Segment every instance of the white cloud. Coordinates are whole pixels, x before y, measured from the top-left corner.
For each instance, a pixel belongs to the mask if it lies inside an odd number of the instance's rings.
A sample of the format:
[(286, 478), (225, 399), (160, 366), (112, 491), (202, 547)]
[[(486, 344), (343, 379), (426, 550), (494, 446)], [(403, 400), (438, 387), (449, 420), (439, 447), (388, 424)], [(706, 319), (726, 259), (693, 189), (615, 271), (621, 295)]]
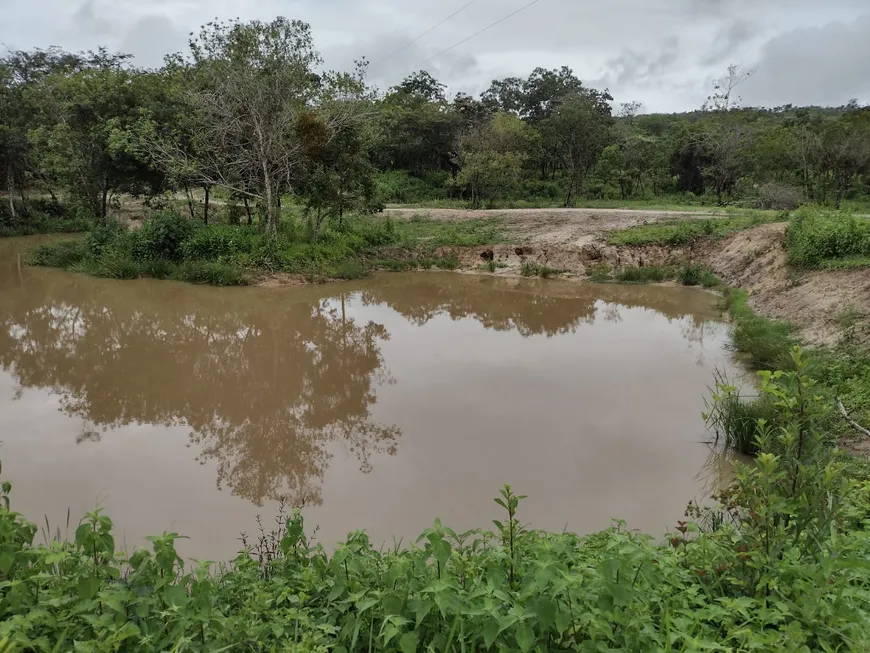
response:
[[(479, 0), (449, 22), (382, 63), (383, 58), (466, 3), (468, 0), (436, 0), (424, 3), (390, 0), (151, 0), (146, 3), (130, 0), (1, 0), (0, 42), (17, 49), (56, 44), (74, 50), (104, 46), (131, 51), (142, 65), (157, 66), (166, 52), (184, 47), (187, 34), (212, 18), (268, 19), (280, 14), (309, 21), (329, 67), (344, 67), (363, 55), (372, 60), (371, 77), (382, 88), (399, 82), (404, 76), (424, 66), (450, 86), (450, 91), (482, 91), (493, 77), (527, 74), (536, 67), (570, 66), (589, 83), (609, 86), (617, 100), (641, 100), (649, 110), (682, 110), (698, 107), (707, 95), (710, 82), (731, 62), (759, 68), (755, 83), (744, 90), (745, 100), (773, 104), (806, 102), (840, 104), (843, 97), (869, 98), (859, 70), (870, 42), (870, 20), (858, 18), (868, 11), (867, 0), (667, 0), (542, 0), (522, 13), (428, 64), (428, 58), (529, 2), (525, 0)], [(799, 60), (806, 73), (800, 74), (787, 64)]]

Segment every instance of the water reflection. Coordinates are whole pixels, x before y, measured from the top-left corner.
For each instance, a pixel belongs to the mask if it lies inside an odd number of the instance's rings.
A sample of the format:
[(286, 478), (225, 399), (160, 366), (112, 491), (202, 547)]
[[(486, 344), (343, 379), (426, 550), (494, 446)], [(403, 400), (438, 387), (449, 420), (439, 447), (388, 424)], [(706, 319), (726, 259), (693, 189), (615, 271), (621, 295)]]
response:
[(12, 373), (21, 387), (52, 388), (60, 397), (63, 411), (86, 420), (78, 437), (81, 443), (111, 436), (110, 429), (136, 423), (188, 426), (199, 461), (218, 461), (218, 484), (256, 503), (281, 496), (296, 504), (321, 502), (319, 483), (329, 462), (328, 443), (337, 442), (359, 459), (361, 470), (370, 472), (375, 455), (394, 454), (401, 434), (396, 427), (372, 422), (368, 415), (378, 385), (390, 382), (379, 346), (389, 337), (382, 325), (371, 322), (360, 324), (342, 315), (341, 306), (328, 302), (252, 301), (253, 296), (171, 285), (159, 289), (150, 284), (123, 284), (85, 280), (74, 275), (52, 274), (31, 276), (27, 285), (14, 294), (7, 286), (0, 301), (0, 366)]
[[(21, 478), (43, 474), (39, 454), (56, 422), (35, 405), (9, 419), (11, 402), (34, 397), (24, 390), (50, 389), (74, 427), (62, 427), (65, 440), (82, 453), (70, 475), (99, 474), (102, 463), (128, 471), (131, 457), (151, 448), (157, 453), (142, 467), (155, 476), (185, 476), (175, 495), (207, 512), (195, 516), (199, 537), (206, 537), (209, 520), (226, 519), (229, 539), (213, 555), (232, 554), (236, 535), (251, 523), (225, 516), (224, 507), (205, 492), (194, 502), (183, 497), (215, 482), (247, 506), (280, 498), (321, 509), (315, 517), (334, 542), (346, 528), (371, 528), (384, 539), (417, 533), (433, 515), (456, 519), (461, 527), (479, 526), (491, 517), (486, 499), (503, 482), (513, 482), (529, 494), (529, 517), (542, 527), (559, 528), (569, 519), (578, 532), (604, 528), (615, 515), (652, 530), (669, 524), (704, 481), (696, 476), (703, 463), (702, 395), (720, 358), (724, 332), (714, 296), (678, 288), (607, 286), (436, 273), (388, 274), (358, 283), (283, 289), (219, 289), (153, 281), (117, 282), (18, 266), (18, 241), (0, 242), (0, 367), (16, 384), (9, 396), (0, 396), (0, 430), (33, 420), (33, 432), (16, 440)], [(127, 487), (112, 479), (98, 489), (110, 493), (134, 533), (138, 496), (149, 491), (140, 480)], [(48, 484), (30, 504), (40, 511), (64, 489)], [(168, 527), (161, 508), (155, 508), (151, 529)], [(173, 527), (192, 536), (190, 521)]]

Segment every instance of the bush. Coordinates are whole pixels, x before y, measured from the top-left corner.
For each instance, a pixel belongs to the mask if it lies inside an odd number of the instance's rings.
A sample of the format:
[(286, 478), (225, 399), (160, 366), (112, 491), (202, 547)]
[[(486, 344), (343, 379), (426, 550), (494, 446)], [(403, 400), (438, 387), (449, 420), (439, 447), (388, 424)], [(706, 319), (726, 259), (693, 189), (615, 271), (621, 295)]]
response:
[(394, 170), (378, 174), (376, 181), (376, 191), (378, 199), (387, 203), (409, 204), (447, 198), (446, 182), (450, 179), (448, 175), (430, 175), (425, 178), (414, 177), (404, 170)]
[(657, 266), (642, 266), (640, 267), (627, 267), (619, 271), (616, 278), (620, 283), (657, 283), (665, 281), (669, 276), (669, 271), (665, 268)]
[(126, 229), (119, 222), (110, 219), (94, 226), (87, 234), (84, 241), (89, 255), (93, 258), (98, 258), (102, 256), (106, 250), (117, 245), (119, 239), (126, 234)]
[(333, 271), (332, 276), (337, 279), (352, 280), (363, 278), (369, 273), (364, 266), (357, 260), (349, 260), (337, 266)]
[(183, 242), (181, 247), (183, 260), (215, 260), (219, 258), (242, 253), (250, 253), (254, 251), (260, 238), (256, 230), (248, 227), (222, 226), (210, 226), (196, 229), (190, 237)]
[(728, 449), (746, 455), (756, 455), (759, 451), (758, 437), (759, 433), (759, 420), (764, 420), (766, 425), (772, 428), (778, 427), (777, 418), (778, 412), (773, 399), (768, 394), (763, 394), (753, 399), (746, 400), (740, 394), (739, 390), (723, 381), (717, 384), (714, 400), (710, 413), (706, 416), (709, 426), (714, 429), (716, 436), (716, 444), (722, 444)]
[(774, 182), (763, 184), (759, 189), (759, 208), (768, 210), (791, 211), (798, 209), (801, 203), (802, 195), (800, 189)]
[(88, 248), (84, 242), (77, 240), (73, 241), (65, 241), (39, 246), (31, 253), (28, 259), (28, 264), (38, 266), (68, 268), (82, 261), (88, 254)]
[(183, 247), (184, 243), (193, 236), (199, 224), (174, 212), (160, 212), (145, 220), (138, 232), (139, 246), (136, 258), (145, 259), (163, 259), (176, 262), (182, 260), (184, 254)]
[(682, 267), (677, 274), (677, 278), (682, 285), (689, 286), (695, 286), (702, 285), (706, 288), (711, 288), (720, 284), (719, 279), (707, 268), (699, 264), (689, 264)]
[(783, 323), (773, 321), (755, 314), (747, 303), (748, 296), (743, 290), (730, 289), (727, 296), (730, 311), (735, 323), (732, 333), (732, 344), (735, 349), (748, 355), (750, 365), (756, 369), (766, 370), (779, 369), (789, 369), (792, 349), (795, 343), (791, 335), (791, 327)]
[(798, 266), (812, 268), (826, 267), (826, 263), (841, 259), (865, 257), (870, 256), (870, 220), (839, 212), (806, 207), (797, 211), (787, 231), (787, 246), (789, 262)]
[(230, 264), (208, 261), (186, 261), (177, 266), (171, 277), (176, 280), (199, 284), (206, 284), (218, 286), (234, 286), (247, 285), (248, 280), (238, 268)]

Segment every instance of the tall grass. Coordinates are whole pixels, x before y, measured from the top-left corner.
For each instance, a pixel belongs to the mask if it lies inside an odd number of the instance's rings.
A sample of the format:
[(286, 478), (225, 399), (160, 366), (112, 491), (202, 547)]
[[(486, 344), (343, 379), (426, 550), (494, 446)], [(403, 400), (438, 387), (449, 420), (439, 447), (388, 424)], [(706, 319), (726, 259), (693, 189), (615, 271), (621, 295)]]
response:
[(787, 231), (787, 247), (789, 262), (798, 266), (810, 268), (839, 268), (862, 267), (870, 264), (870, 219), (855, 216), (851, 214), (811, 207), (805, 207), (797, 211)]
[(287, 216), (277, 236), (266, 236), (249, 226), (204, 226), (176, 213), (164, 212), (147, 219), (137, 231), (127, 231), (112, 221), (93, 228), (80, 245), (48, 245), (36, 251), (31, 259), (34, 264), (61, 267), (99, 276), (124, 279), (146, 276), (220, 285), (240, 285), (259, 275), (277, 272), (295, 274), (313, 281), (361, 278), (379, 260), (409, 260), (414, 267), (459, 268), (460, 261), (452, 249), (499, 242), (502, 238), (498, 220), (446, 222), (418, 218), (396, 221), (389, 218), (348, 216), (341, 225), (327, 222), (318, 227), (310, 220), (294, 220)]
[(726, 217), (714, 217), (699, 219), (672, 220), (634, 226), (627, 229), (611, 233), (608, 237), (608, 242), (613, 245), (632, 246), (657, 245), (680, 246), (690, 244), (701, 239), (721, 238), (729, 234), (769, 222), (787, 219), (787, 215), (770, 212), (745, 212), (745, 214), (737, 214)]

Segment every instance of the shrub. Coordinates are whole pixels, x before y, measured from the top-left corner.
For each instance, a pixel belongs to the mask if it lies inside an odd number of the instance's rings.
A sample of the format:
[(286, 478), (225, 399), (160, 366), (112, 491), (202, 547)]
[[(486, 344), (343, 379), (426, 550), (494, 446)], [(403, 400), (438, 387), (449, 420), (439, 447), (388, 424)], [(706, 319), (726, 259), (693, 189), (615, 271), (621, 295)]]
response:
[(689, 264), (681, 267), (677, 274), (677, 278), (682, 285), (689, 286), (696, 286), (701, 285), (708, 289), (719, 285), (719, 279), (707, 268), (699, 264)]
[(205, 284), (219, 286), (232, 286), (247, 285), (248, 280), (238, 268), (230, 264), (208, 261), (185, 261), (177, 266), (172, 275), (172, 279), (198, 284)]
[(332, 275), (334, 278), (348, 280), (352, 280), (364, 278), (368, 273), (365, 267), (357, 260), (349, 260), (337, 266)]
[(193, 236), (199, 225), (195, 222), (176, 213), (167, 211), (158, 213), (147, 219), (138, 231), (139, 247), (136, 258), (147, 259), (163, 259), (177, 262), (183, 259), (183, 244)]
[(152, 259), (141, 264), (141, 271), (142, 275), (156, 279), (167, 279), (171, 278), (175, 270), (175, 265), (169, 261), (162, 259)]
[(88, 254), (88, 248), (84, 242), (77, 240), (73, 241), (66, 241), (38, 246), (30, 255), (27, 262), (31, 265), (64, 268), (68, 268), (82, 261)]
[(759, 189), (759, 208), (768, 210), (789, 211), (795, 210), (801, 205), (801, 192), (799, 189), (776, 182), (771, 182), (762, 185)]
[(738, 389), (722, 380), (717, 385), (711, 410), (706, 416), (708, 424), (715, 432), (717, 445), (721, 443), (727, 448), (745, 455), (756, 455), (759, 451), (759, 420), (764, 420), (766, 425), (772, 428), (779, 426), (777, 422), (778, 412), (773, 399), (767, 393), (748, 400), (742, 397)]
[(617, 281), (624, 283), (656, 283), (664, 281), (668, 278), (669, 272), (666, 268), (657, 266), (643, 266), (639, 267), (626, 267), (619, 271), (617, 275)]
[(192, 235), (183, 242), (181, 249), (184, 260), (215, 260), (219, 258), (242, 253), (252, 253), (261, 237), (254, 229), (247, 227), (225, 226), (209, 226), (194, 230)]
[(100, 258), (92, 274), (103, 277), (115, 279), (122, 279), (126, 280), (138, 278), (142, 270), (140, 264), (130, 256), (120, 252), (114, 251), (109, 251)]
[(125, 228), (117, 221), (110, 219), (95, 225), (87, 234), (84, 241), (90, 256), (94, 258), (99, 258), (109, 248), (115, 245), (120, 237), (126, 232)]
[(789, 262), (795, 265), (812, 268), (823, 267), (826, 262), (839, 259), (870, 256), (870, 220), (838, 212), (805, 207), (797, 211), (787, 231), (787, 246)]
[(775, 369), (789, 369), (791, 362), (790, 352), (795, 343), (791, 335), (792, 328), (788, 325), (759, 316), (752, 311), (747, 302), (748, 295), (742, 290), (730, 289), (727, 295), (729, 310), (735, 321), (735, 325), (732, 331), (732, 344), (735, 349), (748, 355), (750, 365), (756, 369), (770, 370)]

